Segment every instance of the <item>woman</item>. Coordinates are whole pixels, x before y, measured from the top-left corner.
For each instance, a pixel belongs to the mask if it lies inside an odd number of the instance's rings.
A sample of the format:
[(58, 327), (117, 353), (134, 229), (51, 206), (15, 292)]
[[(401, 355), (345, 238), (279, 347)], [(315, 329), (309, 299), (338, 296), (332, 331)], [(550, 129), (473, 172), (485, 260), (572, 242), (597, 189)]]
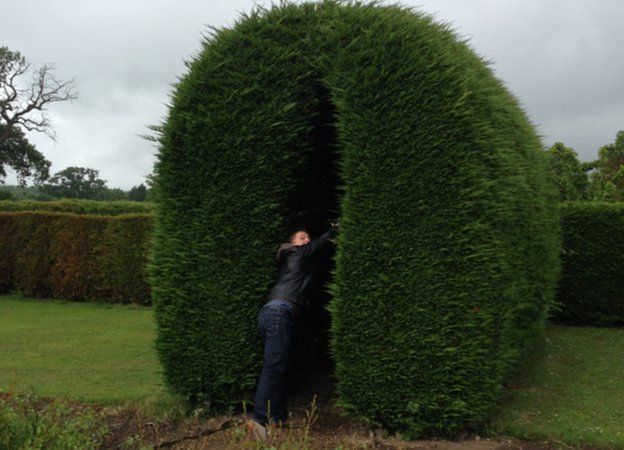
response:
[(247, 422), (247, 429), (262, 441), (267, 439), (266, 427), (270, 416), (273, 423), (283, 423), (287, 420), (286, 389), (286, 377), (288, 365), (288, 356), (292, 345), (294, 319), (302, 309), (305, 299), (305, 292), (311, 284), (313, 275), (313, 261), (319, 250), (337, 230), (339, 225), (332, 223), (330, 229), (315, 240), (311, 240), (309, 234), (304, 230), (298, 230), (290, 236), (289, 242), (281, 244), (277, 253), (277, 259), (280, 267), (276, 283), (268, 295), (268, 301), (261, 310), (258, 317), (259, 328), (264, 342), (264, 365), (258, 384), (255, 399), (254, 420)]

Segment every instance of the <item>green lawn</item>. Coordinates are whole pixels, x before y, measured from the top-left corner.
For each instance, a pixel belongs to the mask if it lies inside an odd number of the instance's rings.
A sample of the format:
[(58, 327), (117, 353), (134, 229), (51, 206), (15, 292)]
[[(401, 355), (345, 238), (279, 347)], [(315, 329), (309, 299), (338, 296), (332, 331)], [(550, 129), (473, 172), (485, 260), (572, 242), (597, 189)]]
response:
[[(127, 306), (33, 300), (10, 296), (0, 296), (0, 390), (12, 392), (32, 392), (38, 395), (105, 403), (133, 402), (159, 404), (158, 408), (173, 408), (176, 404), (165, 392), (153, 343), (156, 329), (152, 309)], [(541, 349), (511, 384), (493, 417), (491, 428), (493, 432), (528, 438), (543, 438), (573, 444), (594, 444), (624, 448), (624, 330), (611, 328), (549, 326)]]
[(113, 403), (142, 400), (151, 397), (165, 395), (157, 357), (153, 345), (156, 329), (153, 311), (149, 308), (89, 303), (77, 303), (24, 299), (14, 296), (0, 296), (0, 390), (12, 392), (32, 392), (41, 396), (50, 396), (102, 403)]
[(548, 326), (542, 347), (515, 380), (507, 391), (499, 409), (494, 415), (493, 428), (503, 434), (529, 438), (547, 438), (569, 444), (592, 444), (624, 449), (624, 329), (610, 328)]

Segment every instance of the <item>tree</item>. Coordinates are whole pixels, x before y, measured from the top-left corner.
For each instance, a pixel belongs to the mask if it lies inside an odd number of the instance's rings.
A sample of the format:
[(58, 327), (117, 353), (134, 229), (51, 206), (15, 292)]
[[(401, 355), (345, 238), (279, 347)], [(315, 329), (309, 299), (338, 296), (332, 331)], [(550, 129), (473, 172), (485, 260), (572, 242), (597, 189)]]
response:
[(142, 183), (138, 186), (133, 186), (133, 188), (129, 191), (128, 198), (129, 200), (141, 202), (145, 201), (147, 193), (147, 189), (145, 185)]
[(0, 190), (0, 201), (7, 200), (14, 200), (14, 196), (13, 195), (10, 191), (4, 190)]
[(595, 163), (595, 170), (592, 174), (592, 181), (595, 199), (609, 201), (624, 201), (624, 130), (620, 130), (616, 135), (614, 143), (606, 145), (600, 148), (598, 160)]
[[(49, 168), (51, 163), (27, 140), (22, 130), (18, 127), (14, 127), (9, 137), (0, 143), (0, 182), (3, 182), (7, 174), (5, 168), (9, 167), (14, 170), (21, 185), (25, 185), (27, 177), (34, 177), (36, 185), (49, 177)], [(6, 130), (6, 125), (0, 124), (0, 135)]]
[(0, 135), (0, 143), (9, 138), (15, 126), (20, 126), (29, 131), (35, 131), (44, 133), (54, 140), (55, 134), (46, 113), (45, 107), (50, 103), (66, 101), (71, 101), (77, 98), (74, 92), (74, 80), (64, 81), (56, 79), (53, 73), (54, 66), (46, 63), (34, 72), (33, 80), (22, 87), (20, 77), (26, 74), (31, 68), (30, 63), (19, 52), (10, 50), (6, 47), (0, 47), (0, 117), (6, 126)]
[(27, 200), (48, 201), (56, 199), (49, 195), (44, 193), (40, 191), (40, 186), (35, 185), (31, 186), (19, 185), (4, 185), (0, 187), (1, 191), (0, 192), (8, 192), (13, 200)]
[(34, 71), (32, 80), (28, 83), (21, 80), (31, 70), (31, 64), (20, 53), (3, 46), (0, 50), (0, 182), (6, 177), (5, 166), (11, 167), (16, 170), (20, 184), (24, 184), (25, 177), (34, 175), (39, 182), (48, 178), (49, 162), (25, 138), (23, 130), (42, 132), (55, 141), (55, 133), (46, 114), (47, 105), (54, 102), (71, 101), (76, 98), (73, 80), (65, 81), (58, 80), (53, 73), (54, 67), (47, 63)]
[(58, 198), (70, 198), (93, 199), (95, 198), (106, 189), (106, 180), (99, 179), (99, 171), (90, 168), (74, 167), (69, 167), (56, 173), (46, 183), (41, 186), (41, 190), (45, 193)]
[(589, 181), (585, 166), (579, 161), (577, 153), (571, 148), (567, 147), (562, 142), (556, 142), (547, 152), (549, 159), (549, 170), (552, 178), (559, 191), (559, 196), (560, 200), (579, 200), (587, 198)]
[(145, 176), (146, 180), (146, 194), (145, 201), (152, 202), (150, 201), (155, 201), (154, 190), (154, 175), (155, 174), (151, 173)]
[(119, 188), (114, 188), (110, 189), (105, 187), (105, 188), (98, 192), (93, 199), (95, 200), (104, 201), (127, 200), (128, 197), (126, 192)]

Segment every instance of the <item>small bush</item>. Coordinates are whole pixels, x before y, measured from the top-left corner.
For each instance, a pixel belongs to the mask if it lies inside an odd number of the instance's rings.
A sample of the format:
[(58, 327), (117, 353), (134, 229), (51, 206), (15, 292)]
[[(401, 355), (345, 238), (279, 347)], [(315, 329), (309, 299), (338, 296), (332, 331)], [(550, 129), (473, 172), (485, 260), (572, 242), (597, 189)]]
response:
[(554, 314), (555, 319), (582, 324), (607, 325), (624, 324), (624, 204), (599, 202), (568, 202), (561, 205), (561, 220), (563, 236), (562, 264), (563, 272), (558, 284), (557, 298), (559, 307)]

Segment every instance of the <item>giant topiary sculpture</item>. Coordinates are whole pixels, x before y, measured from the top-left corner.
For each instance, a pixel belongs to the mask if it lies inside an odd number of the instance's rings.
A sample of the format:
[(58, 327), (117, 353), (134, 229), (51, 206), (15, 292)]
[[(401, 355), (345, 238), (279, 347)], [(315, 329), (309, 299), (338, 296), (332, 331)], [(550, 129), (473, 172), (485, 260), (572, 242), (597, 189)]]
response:
[(157, 346), (168, 384), (194, 401), (220, 406), (246, 399), (255, 385), (262, 359), (255, 317), (275, 275), (274, 250), (295, 224), (304, 222), (318, 227), (331, 218), (341, 221), (331, 287), (331, 347), (341, 406), (353, 414), (410, 433), (450, 433), (482, 422), (502, 390), (502, 383), (517, 365), (542, 327), (553, 294), (557, 268), (558, 230), (554, 192), (547, 186), (539, 139), (517, 103), (480, 59), (450, 31), (430, 18), (401, 7), (328, 1), (297, 5), (285, 4), (246, 15), (231, 29), (219, 30), (205, 40), (202, 51), (189, 65), (189, 72), (176, 86), (168, 119), (162, 130), (156, 173), (158, 202), (156, 238), (152, 269), (154, 298), (159, 330)]

